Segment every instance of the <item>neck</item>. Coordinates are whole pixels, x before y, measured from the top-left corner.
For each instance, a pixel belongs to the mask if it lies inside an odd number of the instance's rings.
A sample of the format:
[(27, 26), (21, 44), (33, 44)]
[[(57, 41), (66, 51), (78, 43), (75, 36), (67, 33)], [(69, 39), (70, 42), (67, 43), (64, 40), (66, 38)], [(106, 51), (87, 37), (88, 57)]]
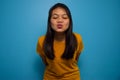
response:
[(54, 40), (59, 41), (65, 41), (65, 33), (55, 33)]

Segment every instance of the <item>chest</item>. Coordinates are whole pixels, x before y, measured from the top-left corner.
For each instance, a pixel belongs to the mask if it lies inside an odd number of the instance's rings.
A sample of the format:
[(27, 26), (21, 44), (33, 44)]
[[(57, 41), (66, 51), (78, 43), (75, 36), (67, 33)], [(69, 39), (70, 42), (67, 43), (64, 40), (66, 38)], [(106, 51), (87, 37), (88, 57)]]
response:
[(65, 48), (65, 44), (63, 43), (54, 43), (53, 47), (54, 45), (53, 50), (54, 48), (54, 54), (56, 58), (60, 58), (64, 52)]

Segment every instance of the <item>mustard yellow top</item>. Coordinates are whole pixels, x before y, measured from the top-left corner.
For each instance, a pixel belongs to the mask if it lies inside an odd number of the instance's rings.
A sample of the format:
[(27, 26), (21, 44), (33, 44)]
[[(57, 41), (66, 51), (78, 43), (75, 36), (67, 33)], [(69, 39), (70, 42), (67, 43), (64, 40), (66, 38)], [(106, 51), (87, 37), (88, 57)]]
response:
[(43, 42), (45, 38), (45, 36), (41, 36), (38, 40), (37, 49), (37, 51), (41, 57), (45, 64), (47, 63), (44, 74), (43, 80), (80, 80), (80, 74), (79, 69), (77, 64), (79, 55), (83, 48), (83, 46), (82, 39), (80, 35), (76, 33), (74, 33), (76, 37), (78, 44), (77, 50), (75, 51), (74, 56), (72, 59), (66, 60), (61, 58), (62, 53), (64, 52), (65, 46), (65, 42), (54, 41), (54, 46), (53, 44), (54, 48), (55, 53), (54, 51), (55, 56), (54, 60), (51, 60), (47, 58), (43, 50)]

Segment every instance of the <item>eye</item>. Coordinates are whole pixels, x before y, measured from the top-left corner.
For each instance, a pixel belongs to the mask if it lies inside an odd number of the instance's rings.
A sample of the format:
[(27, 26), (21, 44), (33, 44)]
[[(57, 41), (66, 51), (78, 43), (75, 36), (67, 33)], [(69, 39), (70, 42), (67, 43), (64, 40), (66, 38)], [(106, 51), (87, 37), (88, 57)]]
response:
[(67, 15), (63, 15), (62, 19), (63, 18), (64, 19), (68, 19), (68, 16)]
[(51, 18), (53, 19), (57, 19), (58, 17), (58, 15), (54, 14), (53, 14)]
[(52, 19), (57, 19), (59, 17), (52, 17)]
[(63, 17), (63, 19), (68, 19), (68, 17)]

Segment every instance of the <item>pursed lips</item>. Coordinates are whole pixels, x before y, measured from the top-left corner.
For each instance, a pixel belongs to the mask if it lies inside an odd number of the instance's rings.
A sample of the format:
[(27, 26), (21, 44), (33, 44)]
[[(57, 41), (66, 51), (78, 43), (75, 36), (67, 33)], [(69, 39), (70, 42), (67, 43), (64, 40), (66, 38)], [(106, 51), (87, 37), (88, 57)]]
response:
[(57, 28), (61, 29), (63, 26), (62, 24), (57, 24)]

